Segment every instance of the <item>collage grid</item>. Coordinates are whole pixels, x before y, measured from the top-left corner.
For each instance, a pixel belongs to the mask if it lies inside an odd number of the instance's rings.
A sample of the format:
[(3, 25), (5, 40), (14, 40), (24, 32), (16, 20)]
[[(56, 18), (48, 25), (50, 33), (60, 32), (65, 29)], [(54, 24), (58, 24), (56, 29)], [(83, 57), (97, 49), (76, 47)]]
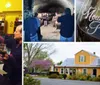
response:
[(72, 85), (100, 85), (100, 51), (99, 53), (100, 40), (100, 0), (19, 0), (15, 1), (5, 0), (1, 0), (0, 3), (0, 58), (0, 85), (57, 85), (55, 84), (62, 85), (67, 85), (65, 84)]

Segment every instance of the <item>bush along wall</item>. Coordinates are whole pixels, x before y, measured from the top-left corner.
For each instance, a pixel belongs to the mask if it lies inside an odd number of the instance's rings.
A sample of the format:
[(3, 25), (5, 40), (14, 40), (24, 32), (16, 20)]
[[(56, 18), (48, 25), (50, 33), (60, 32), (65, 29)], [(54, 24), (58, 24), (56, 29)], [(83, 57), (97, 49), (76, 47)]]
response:
[(48, 74), (48, 78), (59, 79), (66, 79), (67, 78), (67, 74), (60, 74), (57, 72), (49, 72)]
[(91, 77), (88, 73), (87, 75), (81, 74), (76, 74), (78, 75), (74, 75), (70, 76), (70, 74), (67, 78), (67, 79), (72, 80), (76, 80), (89, 81), (100, 81), (100, 76), (96, 77)]

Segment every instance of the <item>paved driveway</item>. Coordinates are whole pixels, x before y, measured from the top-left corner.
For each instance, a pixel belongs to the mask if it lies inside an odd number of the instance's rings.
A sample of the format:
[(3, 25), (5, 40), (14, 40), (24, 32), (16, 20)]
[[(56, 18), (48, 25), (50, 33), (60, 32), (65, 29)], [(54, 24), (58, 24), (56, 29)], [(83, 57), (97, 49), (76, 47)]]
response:
[(39, 79), (41, 81), (41, 85), (100, 85), (100, 82), (95, 82), (85, 81), (81, 81), (71, 80), (67, 80), (55, 79), (41, 78), (36, 78)]

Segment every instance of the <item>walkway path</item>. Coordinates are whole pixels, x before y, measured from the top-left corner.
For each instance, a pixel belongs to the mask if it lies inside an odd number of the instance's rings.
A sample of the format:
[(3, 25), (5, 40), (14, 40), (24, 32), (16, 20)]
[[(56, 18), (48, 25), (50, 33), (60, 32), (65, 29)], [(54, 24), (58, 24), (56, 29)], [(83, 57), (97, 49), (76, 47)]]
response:
[(44, 26), (44, 24), (41, 28), (41, 33), (43, 37), (43, 40), (41, 41), (59, 41), (60, 37), (60, 33), (58, 32), (61, 30), (55, 28), (57, 27), (53, 27), (52, 23), (51, 22), (50, 24), (47, 25), (49, 26)]

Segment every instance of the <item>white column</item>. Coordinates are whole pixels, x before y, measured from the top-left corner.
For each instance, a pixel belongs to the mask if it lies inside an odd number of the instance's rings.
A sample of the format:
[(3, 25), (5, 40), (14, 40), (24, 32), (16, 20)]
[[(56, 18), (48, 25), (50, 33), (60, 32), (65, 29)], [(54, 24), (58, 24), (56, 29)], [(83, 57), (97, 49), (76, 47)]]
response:
[(63, 68), (63, 74), (65, 74), (65, 70), (67, 69)]
[(54, 65), (51, 66), (51, 71), (52, 71), (56, 70), (54, 69)]
[(61, 73), (61, 69), (63, 68), (60, 68), (60, 75)]
[(70, 74), (70, 70), (71, 69), (67, 68), (68, 72), (68, 76)]

